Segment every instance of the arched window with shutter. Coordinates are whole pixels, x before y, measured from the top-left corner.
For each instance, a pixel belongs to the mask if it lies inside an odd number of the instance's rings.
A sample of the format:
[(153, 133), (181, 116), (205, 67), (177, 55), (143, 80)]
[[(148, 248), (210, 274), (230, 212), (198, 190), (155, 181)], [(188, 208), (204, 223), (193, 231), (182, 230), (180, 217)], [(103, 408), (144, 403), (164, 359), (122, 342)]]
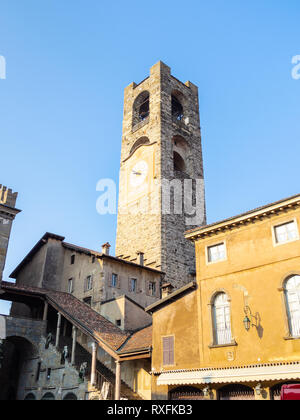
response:
[(285, 283), (285, 288), (286, 306), (289, 324), (290, 334), (293, 337), (300, 337), (300, 275), (295, 275), (288, 278)]
[(222, 292), (217, 294), (214, 299), (213, 304), (213, 308), (214, 338), (215, 343), (213, 344), (219, 345), (230, 344), (232, 341), (231, 329), (230, 314), (230, 305), (227, 294)]

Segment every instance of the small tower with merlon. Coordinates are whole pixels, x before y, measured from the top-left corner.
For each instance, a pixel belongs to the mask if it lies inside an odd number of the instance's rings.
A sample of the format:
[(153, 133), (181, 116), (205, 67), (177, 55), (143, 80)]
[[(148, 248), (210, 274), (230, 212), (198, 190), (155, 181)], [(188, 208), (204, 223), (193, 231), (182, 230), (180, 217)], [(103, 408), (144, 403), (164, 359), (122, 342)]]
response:
[(0, 185), (0, 281), (2, 281), (3, 272), (4, 270), (7, 252), (11, 231), (13, 221), (15, 218), (15, 216), (21, 211), (15, 208), (18, 193), (14, 192), (1, 184)]

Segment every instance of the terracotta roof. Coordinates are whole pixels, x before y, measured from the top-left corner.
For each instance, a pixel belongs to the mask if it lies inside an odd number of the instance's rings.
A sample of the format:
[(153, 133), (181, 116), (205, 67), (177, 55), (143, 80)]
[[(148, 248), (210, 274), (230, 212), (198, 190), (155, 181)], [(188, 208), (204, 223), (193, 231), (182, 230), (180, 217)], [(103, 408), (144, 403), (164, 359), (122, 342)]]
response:
[(163, 306), (171, 303), (175, 300), (178, 299), (185, 294), (191, 291), (191, 290), (195, 290), (197, 286), (197, 283), (193, 281), (182, 287), (181, 288), (176, 290), (165, 297), (157, 301), (145, 308), (145, 311), (148, 312), (152, 313), (154, 312)]
[(146, 327), (133, 333), (125, 343), (119, 350), (119, 353), (128, 353), (141, 350), (142, 349), (150, 349), (152, 345), (152, 325), (150, 325)]
[(54, 303), (78, 323), (79, 323), (92, 333), (93, 337), (97, 338), (109, 345), (113, 350), (117, 351), (119, 348), (129, 336), (130, 334), (121, 330), (114, 324), (109, 321), (97, 312), (93, 310), (90, 306), (79, 300), (70, 294), (53, 291), (47, 291), (47, 297), (54, 301)]
[(22, 293), (46, 297), (50, 304), (51, 304), (64, 315), (74, 321), (75, 324), (87, 331), (98, 341), (103, 342), (116, 352), (126, 341), (130, 337), (130, 333), (123, 331), (106, 319), (93, 309), (70, 294), (66, 293), (21, 285), (20, 286), (12, 283), (2, 282), (1, 285), (1, 289), (10, 292)]

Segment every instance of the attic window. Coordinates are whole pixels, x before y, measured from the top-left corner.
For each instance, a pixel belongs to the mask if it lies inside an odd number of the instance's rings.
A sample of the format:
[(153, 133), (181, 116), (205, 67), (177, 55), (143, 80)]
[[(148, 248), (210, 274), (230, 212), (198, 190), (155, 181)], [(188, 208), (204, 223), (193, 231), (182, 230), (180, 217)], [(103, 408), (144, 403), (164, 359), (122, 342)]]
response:
[(72, 255), (71, 258), (71, 264), (72, 266), (75, 262), (75, 255)]

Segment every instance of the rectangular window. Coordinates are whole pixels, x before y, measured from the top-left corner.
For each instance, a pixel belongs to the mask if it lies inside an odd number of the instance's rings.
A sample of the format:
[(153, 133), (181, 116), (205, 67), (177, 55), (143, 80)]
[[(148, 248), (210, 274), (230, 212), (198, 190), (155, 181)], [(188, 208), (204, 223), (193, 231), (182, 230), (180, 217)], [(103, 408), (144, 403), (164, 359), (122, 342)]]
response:
[(154, 282), (149, 282), (149, 292), (150, 296), (156, 296), (156, 283)]
[(121, 320), (119, 319), (117, 320), (116, 321), (116, 325), (119, 327), (121, 327)]
[(130, 281), (130, 288), (129, 288), (130, 290), (128, 291), (132, 292), (136, 292), (137, 290), (137, 279), (133, 278), (131, 278)]
[(275, 239), (275, 240), (277, 244), (282, 243), (293, 241), (298, 239), (298, 232), (297, 225), (295, 221), (290, 221), (292, 222), (285, 223), (274, 227)]
[(85, 290), (88, 291), (92, 289), (93, 287), (92, 276), (88, 276), (86, 279), (86, 286)]
[(112, 277), (111, 286), (115, 288), (118, 286), (118, 275), (116, 274), (112, 274)]
[(209, 246), (207, 249), (207, 259), (209, 263), (214, 262), (221, 261), (226, 259), (226, 254), (225, 243), (221, 243), (213, 246)]
[(70, 278), (68, 281), (68, 293), (72, 293), (73, 291), (73, 278)]
[(72, 266), (75, 262), (75, 255), (72, 255), (71, 258), (71, 264)]
[(163, 365), (166, 366), (174, 365), (174, 336), (169, 336), (171, 337), (163, 337)]

